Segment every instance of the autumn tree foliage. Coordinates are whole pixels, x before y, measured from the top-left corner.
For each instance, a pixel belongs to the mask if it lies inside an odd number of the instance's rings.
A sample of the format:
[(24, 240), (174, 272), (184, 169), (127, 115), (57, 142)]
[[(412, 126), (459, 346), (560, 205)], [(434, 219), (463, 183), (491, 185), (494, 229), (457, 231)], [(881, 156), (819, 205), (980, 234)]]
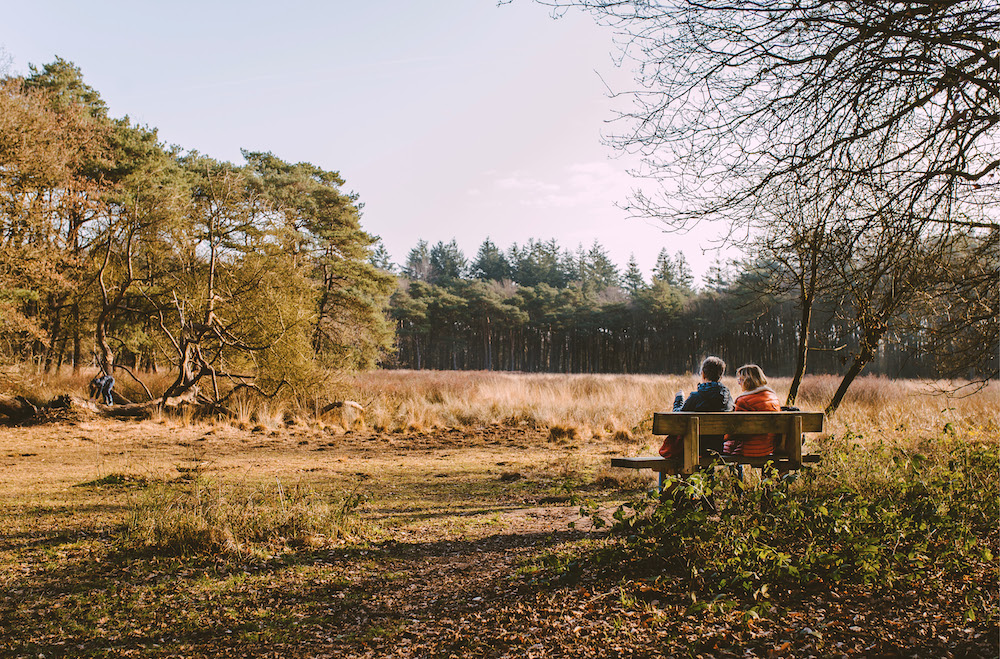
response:
[(178, 376), (162, 397), (179, 395), (206, 381), (210, 399), (219, 400), (238, 386), (272, 392), (285, 385), (306, 386), (317, 367), (353, 368), (374, 366), (391, 345), (391, 328), (383, 312), (394, 281), (368, 262), (375, 239), (361, 229), (358, 197), (344, 191), (341, 175), (307, 163), (288, 163), (269, 153), (244, 153), (245, 163), (229, 163), (160, 143), (155, 129), (110, 117), (97, 91), (88, 86), (76, 66), (60, 58), (25, 77), (8, 77), (0, 83), (0, 353), (4, 359), (31, 360), (50, 368), (69, 362), (76, 368), (93, 363), (120, 377), (163, 368), (175, 369)]

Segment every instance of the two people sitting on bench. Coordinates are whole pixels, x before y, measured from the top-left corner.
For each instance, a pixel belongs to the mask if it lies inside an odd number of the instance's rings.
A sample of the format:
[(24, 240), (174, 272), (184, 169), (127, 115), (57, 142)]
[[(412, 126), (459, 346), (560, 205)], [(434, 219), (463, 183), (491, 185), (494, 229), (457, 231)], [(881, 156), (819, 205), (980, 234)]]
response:
[[(673, 408), (674, 412), (719, 412), (742, 411), (776, 412), (781, 411), (781, 404), (775, 392), (769, 387), (762, 369), (757, 364), (747, 364), (737, 369), (737, 379), (743, 392), (734, 403), (728, 389), (719, 382), (726, 369), (725, 361), (712, 355), (705, 359), (701, 366), (702, 381), (696, 390), (686, 397), (680, 390), (675, 397)], [(741, 455), (747, 457), (765, 457), (773, 453), (780, 436), (773, 434), (753, 435), (701, 435), (699, 455)], [(681, 436), (670, 435), (665, 438), (659, 452), (662, 457), (671, 458), (681, 457)]]

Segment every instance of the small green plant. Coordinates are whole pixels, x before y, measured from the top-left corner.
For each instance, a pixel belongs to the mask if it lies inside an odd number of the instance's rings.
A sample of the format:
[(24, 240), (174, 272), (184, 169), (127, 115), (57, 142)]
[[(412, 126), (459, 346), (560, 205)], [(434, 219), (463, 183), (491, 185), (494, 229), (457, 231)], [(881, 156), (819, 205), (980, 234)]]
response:
[(561, 585), (577, 583), (583, 571), (583, 565), (578, 555), (572, 553), (555, 551), (547, 551), (534, 558), (521, 568), (520, 572), (535, 582), (550, 585)]
[(150, 479), (144, 476), (120, 473), (112, 473), (105, 476), (89, 481), (77, 484), (75, 487), (95, 488), (102, 488), (106, 487), (115, 488), (141, 488), (149, 486), (151, 482)]

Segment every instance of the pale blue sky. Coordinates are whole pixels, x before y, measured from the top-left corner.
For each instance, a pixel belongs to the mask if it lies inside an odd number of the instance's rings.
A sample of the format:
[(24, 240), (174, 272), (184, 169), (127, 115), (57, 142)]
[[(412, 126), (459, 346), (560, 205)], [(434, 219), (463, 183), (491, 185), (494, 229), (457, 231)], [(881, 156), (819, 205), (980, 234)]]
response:
[(498, 7), (495, 0), (365, 0), (361, 2), (180, 2), (1, 0), (0, 42), (17, 74), (61, 56), (81, 67), (86, 81), (101, 93), (112, 113), (159, 129), (161, 140), (220, 159), (240, 161), (240, 148), (269, 151), (288, 161), (306, 161), (340, 172), (365, 205), (363, 227), (381, 238), (397, 263), (420, 238), (433, 243), (455, 238), (470, 260), (486, 236), (501, 246), (554, 237), (569, 250), (599, 240), (623, 270), (632, 252), (647, 276), (660, 249), (683, 250), (699, 275), (714, 257), (704, 236), (665, 235), (654, 221), (631, 219), (617, 207), (635, 184), (627, 175), (628, 164), (600, 141), (617, 102), (607, 97), (606, 84), (621, 91), (631, 84), (629, 70), (614, 66), (612, 34), (581, 13), (552, 20), (546, 8), (524, 0)]

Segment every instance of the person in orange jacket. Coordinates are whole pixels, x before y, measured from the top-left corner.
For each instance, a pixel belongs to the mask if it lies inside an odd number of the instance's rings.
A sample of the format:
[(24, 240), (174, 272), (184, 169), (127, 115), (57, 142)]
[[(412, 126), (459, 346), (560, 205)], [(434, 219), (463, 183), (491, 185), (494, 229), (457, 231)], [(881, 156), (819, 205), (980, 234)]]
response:
[[(736, 398), (735, 411), (751, 411), (774, 412), (781, 411), (781, 404), (775, 392), (767, 385), (767, 380), (761, 368), (755, 364), (748, 364), (737, 369), (737, 379), (744, 393)], [(772, 454), (780, 436), (776, 434), (760, 434), (756, 435), (727, 435), (723, 450), (723, 455), (742, 455), (748, 457), (764, 457)]]

